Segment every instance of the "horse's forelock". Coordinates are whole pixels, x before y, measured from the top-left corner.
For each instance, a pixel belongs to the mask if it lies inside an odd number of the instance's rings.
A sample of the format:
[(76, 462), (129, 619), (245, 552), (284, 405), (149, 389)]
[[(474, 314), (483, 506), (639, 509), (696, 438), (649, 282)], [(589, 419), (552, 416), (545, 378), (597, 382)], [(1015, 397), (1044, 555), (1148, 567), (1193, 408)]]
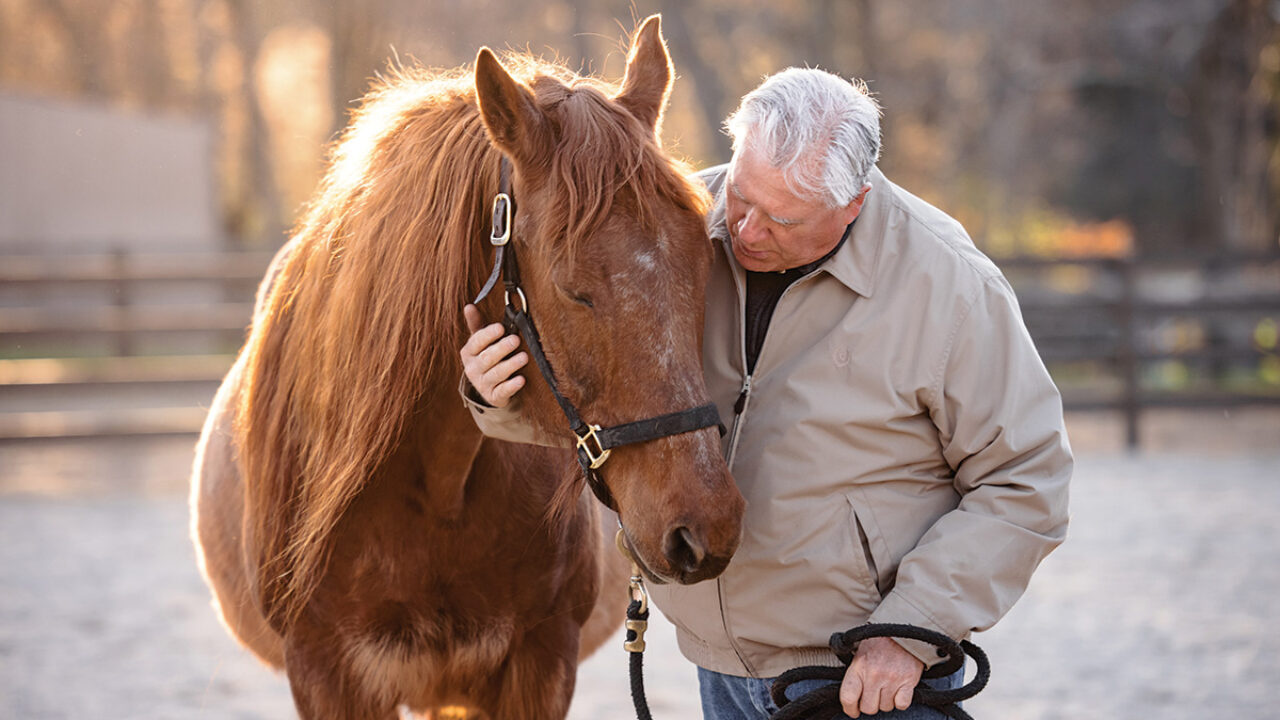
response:
[(614, 209), (614, 201), (621, 196), (629, 198), (644, 232), (657, 232), (659, 206), (670, 203), (681, 209), (703, 213), (710, 203), (703, 188), (685, 179), (692, 168), (664, 153), (651, 131), (611, 98), (616, 89), (593, 78), (581, 78), (568, 85), (534, 87), (539, 100), (557, 128), (557, 146), (552, 154), (548, 180), (553, 186), (548, 207), (542, 209), (547, 235), (564, 243), (557, 254), (574, 257)]

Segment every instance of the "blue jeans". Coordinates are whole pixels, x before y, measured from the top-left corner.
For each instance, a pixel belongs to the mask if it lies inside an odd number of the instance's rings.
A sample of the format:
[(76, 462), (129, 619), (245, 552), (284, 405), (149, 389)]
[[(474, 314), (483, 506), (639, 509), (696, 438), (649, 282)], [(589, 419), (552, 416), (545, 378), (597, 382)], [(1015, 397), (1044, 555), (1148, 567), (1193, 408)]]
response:
[[(763, 679), (726, 675), (698, 667), (698, 674), (700, 693), (704, 720), (765, 720), (778, 710), (770, 695), (773, 678)], [(946, 720), (946, 716), (933, 708), (915, 705), (906, 709), (859, 716), (868, 720)], [(963, 684), (963, 668), (952, 675), (924, 682), (936, 689), (953, 689)], [(794, 699), (829, 682), (820, 680), (805, 680), (790, 686), (787, 696)], [(845, 719), (848, 715), (840, 714), (836, 718)]]

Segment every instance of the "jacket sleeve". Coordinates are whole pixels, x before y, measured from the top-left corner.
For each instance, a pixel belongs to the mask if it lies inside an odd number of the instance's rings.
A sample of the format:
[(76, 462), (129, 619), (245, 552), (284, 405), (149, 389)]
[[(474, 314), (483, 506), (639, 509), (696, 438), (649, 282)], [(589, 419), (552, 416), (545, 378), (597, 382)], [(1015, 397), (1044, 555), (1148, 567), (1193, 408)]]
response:
[(476, 425), (485, 436), (510, 442), (540, 445), (550, 447), (570, 447), (570, 441), (541, 432), (521, 414), (519, 398), (515, 399), (505, 407), (499, 408), (490, 405), (481, 399), (464, 376), (460, 381), (459, 393), (465, 406), (469, 410)]
[[(988, 279), (957, 320), (927, 397), (946, 461), (954, 469), (953, 485), (960, 498), (957, 508), (938, 519), (900, 564), (895, 585), (871, 617), (871, 622), (902, 622), (932, 628), (957, 639), (995, 624), (1021, 596), (1040, 562), (1065, 539), (1068, 517), (1068, 485), (1074, 463), (1064, 427), (1061, 399), (1025, 328), (1012, 290), (998, 273)], [(900, 643), (928, 665), (939, 661), (934, 648), (906, 640)]]

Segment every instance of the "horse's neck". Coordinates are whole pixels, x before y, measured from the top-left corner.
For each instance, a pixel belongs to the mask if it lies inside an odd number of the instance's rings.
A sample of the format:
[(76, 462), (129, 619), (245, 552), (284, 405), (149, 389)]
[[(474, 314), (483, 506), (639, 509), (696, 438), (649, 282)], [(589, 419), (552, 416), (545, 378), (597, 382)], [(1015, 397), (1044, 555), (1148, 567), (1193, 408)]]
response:
[(457, 396), (456, 383), (435, 383), (424, 396), (418, 410), (406, 422), (401, 446), (396, 454), (405, 462), (412, 465), (412, 476), (421, 478), (427, 506), (442, 518), (455, 518), (462, 510), (467, 482), (484, 439), (466, 408)]

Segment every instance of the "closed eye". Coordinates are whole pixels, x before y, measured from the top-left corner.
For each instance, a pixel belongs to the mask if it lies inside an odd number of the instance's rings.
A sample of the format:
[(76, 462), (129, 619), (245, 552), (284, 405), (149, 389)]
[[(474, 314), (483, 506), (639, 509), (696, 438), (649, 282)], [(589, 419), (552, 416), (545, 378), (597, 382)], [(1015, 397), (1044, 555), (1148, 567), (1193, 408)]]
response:
[(572, 291), (565, 288), (556, 283), (555, 287), (563, 296), (575, 303), (588, 308), (594, 308), (594, 303), (590, 297), (584, 294)]
[[(788, 218), (781, 218), (765, 212), (766, 217), (775, 224), (785, 227), (794, 226), (800, 224), (803, 220)], [(730, 190), (738, 200), (750, 207), (751, 204), (742, 193), (736, 184), (730, 179), (729, 184)]]

